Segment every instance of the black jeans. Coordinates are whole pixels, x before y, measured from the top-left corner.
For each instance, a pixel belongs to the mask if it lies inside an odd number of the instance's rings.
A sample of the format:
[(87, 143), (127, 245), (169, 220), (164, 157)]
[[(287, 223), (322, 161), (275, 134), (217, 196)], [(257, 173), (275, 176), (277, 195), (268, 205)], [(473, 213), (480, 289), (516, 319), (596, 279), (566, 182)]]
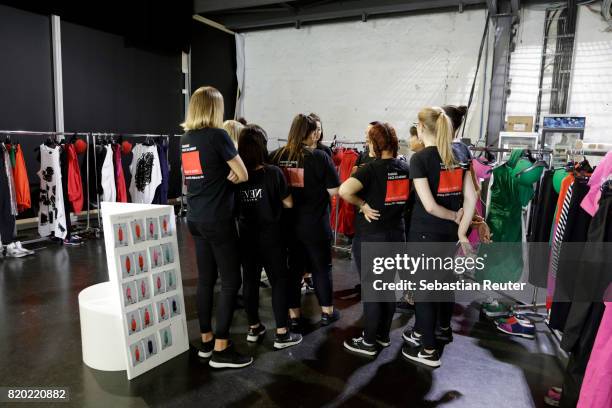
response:
[(301, 282), (304, 270), (304, 266), (306, 262), (310, 265), (315, 292), (320, 306), (333, 306), (332, 297), (333, 293), (332, 270), (331, 247), (331, 239), (326, 240), (312, 241), (300, 240), (289, 243), (289, 264), (290, 268), (289, 297), (289, 308), (301, 308)]
[(269, 279), (272, 289), (272, 306), (277, 328), (287, 327), (288, 311), (288, 292), (289, 272), (287, 266), (287, 255), (280, 235), (280, 228), (276, 228), (273, 232), (269, 227), (264, 233), (240, 228), (240, 252), (243, 271), (243, 293), (248, 322), (252, 326), (260, 323), (259, 310), (259, 285), (261, 277), (261, 267), (263, 266)]
[[(454, 306), (454, 302), (415, 302), (415, 321), (414, 330), (422, 336), (422, 345), (427, 348), (435, 348), (436, 344), (435, 337), (435, 330), (437, 326), (446, 328), (450, 326), (451, 319)], [(433, 233), (417, 232), (410, 232), (408, 235), (408, 242), (456, 242), (458, 238), (456, 235), (450, 235)], [(448, 254), (438, 254), (442, 256), (454, 256), (450, 253)]]
[(218, 275), (221, 279), (221, 289), (216, 310), (216, 323), (215, 338), (220, 339), (227, 339), (233, 316), (237, 294), (241, 284), (240, 265), (238, 254), (238, 238), (234, 220), (212, 223), (201, 223), (188, 221), (188, 226), (195, 242), (196, 258), (198, 269), (197, 306), (201, 333), (212, 332), (211, 322), (213, 305), (214, 289)]
[[(364, 339), (367, 344), (375, 344), (377, 335), (388, 338), (396, 306), (395, 300), (387, 302), (363, 302), (364, 316), (365, 323), (364, 332)], [(352, 252), (354, 259), (356, 269), (360, 277), (362, 276), (361, 265), (362, 243), (375, 242), (404, 242), (405, 238), (404, 230), (398, 229), (376, 233), (360, 234), (355, 235), (352, 245)], [(364, 271), (365, 275), (371, 271)]]

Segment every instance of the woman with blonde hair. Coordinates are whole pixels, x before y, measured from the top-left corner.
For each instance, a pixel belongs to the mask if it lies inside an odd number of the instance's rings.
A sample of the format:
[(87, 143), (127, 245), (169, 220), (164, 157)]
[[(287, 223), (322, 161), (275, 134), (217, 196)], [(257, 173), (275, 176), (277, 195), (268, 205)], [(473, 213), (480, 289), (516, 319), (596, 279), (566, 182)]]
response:
[(223, 124), (223, 129), (227, 132), (237, 148), (238, 145), (238, 140), (240, 133), (245, 127), (241, 122), (234, 120), (226, 120)]
[(284, 224), (290, 227), (287, 232), (290, 252), (289, 262), (291, 271), (291, 278), (288, 300), (292, 331), (299, 331), (301, 312), (301, 292), (300, 285), (303, 271), (304, 255), (311, 268), (315, 292), (322, 310), (321, 317), (321, 325), (328, 325), (339, 319), (339, 313), (333, 306), (331, 247), (332, 234), (330, 224), (329, 198), (338, 193), (339, 179), (330, 157), (320, 150), (310, 147), (315, 136), (317, 125), (315, 120), (308, 116), (299, 113), (294, 119), (289, 132), (287, 145), (270, 154), (271, 163), (281, 168), (287, 180), (294, 202), (293, 210), (287, 213)]
[[(454, 156), (452, 145), (454, 130), (451, 121), (442, 108), (423, 108), (418, 114), (417, 132), (425, 147), (413, 155), (410, 162), (410, 175), (417, 195), (412, 214), (408, 242), (446, 243), (469, 243), (467, 235), (474, 212), (477, 198), (475, 189), (468, 171), (468, 164), (458, 162)], [(412, 330), (408, 330), (402, 335), (407, 344), (402, 348), (402, 354), (408, 359), (432, 367), (439, 367), (441, 363), (436, 343), (436, 329), (439, 329), (440, 340), (452, 341), (452, 331), (450, 324), (454, 303), (446, 300), (452, 299), (453, 294), (445, 292), (436, 294), (444, 297), (444, 302), (421, 301), (417, 298), (415, 306), (415, 324)], [(455, 255), (449, 244), (441, 244), (433, 255), (443, 258)]]
[[(237, 353), (229, 339), (229, 335), (237, 294), (241, 284), (240, 266), (238, 254), (238, 237), (233, 213), (234, 185), (248, 180), (247, 170), (227, 132), (222, 129), (224, 104), (222, 94), (214, 87), (201, 87), (194, 92), (190, 101), (185, 122), (181, 125), (186, 132), (181, 138), (182, 164), (187, 187), (188, 226), (194, 240), (198, 272), (197, 305), (201, 336), (198, 354), (201, 358), (210, 358), (209, 365), (215, 368), (238, 368), (250, 365), (254, 359)], [(219, 275), (221, 280), (221, 288), (216, 309), (216, 328), (214, 336), (211, 323), (213, 306), (214, 288)]]

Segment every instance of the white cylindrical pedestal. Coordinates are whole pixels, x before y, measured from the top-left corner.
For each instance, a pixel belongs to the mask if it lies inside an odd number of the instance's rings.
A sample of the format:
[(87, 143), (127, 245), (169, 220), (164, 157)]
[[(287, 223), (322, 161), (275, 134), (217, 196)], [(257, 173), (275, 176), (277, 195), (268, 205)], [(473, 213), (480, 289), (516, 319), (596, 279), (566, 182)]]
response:
[(83, 361), (88, 367), (104, 371), (117, 371), (126, 370), (126, 354), (121, 323), (121, 313), (116, 295), (110, 282), (103, 282), (89, 287), (81, 291), (78, 296), (80, 317)]

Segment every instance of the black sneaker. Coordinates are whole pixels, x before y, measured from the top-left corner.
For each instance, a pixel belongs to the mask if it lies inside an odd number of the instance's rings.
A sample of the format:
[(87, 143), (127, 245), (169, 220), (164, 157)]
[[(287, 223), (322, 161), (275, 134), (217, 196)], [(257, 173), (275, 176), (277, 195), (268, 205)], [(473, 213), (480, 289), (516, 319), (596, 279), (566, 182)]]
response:
[(390, 346), (391, 342), (390, 338), (387, 334), (386, 336), (381, 335), (377, 335), (376, 337), (376, 341), (380, 346), (384, 348)]
[(422, 346), (417, 348), (404, 345), (402, 348), (402, 355), (406, 358), (412, 361), (431, 367), (436, 368), (441, 366), (440, 356), (437, 350), (433, 350), (431, 353), (426, 351)]
[(222, 351), (213, 351), (211, 360), (209, 361), (209, 365), (214, 368), (242, 368), (252, 364), (253, 358), (249, 356), (245, 356), (237, 352), (234, 348), (233, 343), (230, 343), (227, 348)]
[(402, 336), (404, 340), (412, 346), (415, 347), (420, 347), (421, 345), (421, 337), (423, 337), (418, 335), (412, 330), (409, 329), (404, 332)]
[(214, 339), (210, 340), (211, 341), (205, 342), (201, 341), (199, 346), (198, 349), (198, 356), (202, 358), (210, 358), (213, 352), (214, 348), (214, 343), (215, 343)]
[(264, 336), (265, 332), (265, 328), (261, 323), (258, 327), (254, 328), (249, 328), (249, 330), (247, 334), (247, 341), (250, 342), (257, 342)]
[(303, 338), (301, 334), (293, 333), (290, 331), (288, 331), (284, 334), (277, 334), (273, 345), (274, 349), (279, 350), (293, 346), (301, 343)]
[(321, 325), (323, 326), (327, 326), (339, 320), (340, 318), (340, 312), (336, 309), (334, 309), (332, 313), (333, 314), (323, 313), (321, 315)]
[(358, 337), (348, 340), (344, 341), (343, 346), (348, 350), (352, 352), (371, 357), (377, 355), (378, 351), (374, 344), (370, 345), (364, 343), (363, 337)]
[(436, 338), (441, 341), (445, 343), (451, 343), (453, 340), (453, 333), (451, 328), (450, 327), (445, 329), (439, 328), (436, 332)]

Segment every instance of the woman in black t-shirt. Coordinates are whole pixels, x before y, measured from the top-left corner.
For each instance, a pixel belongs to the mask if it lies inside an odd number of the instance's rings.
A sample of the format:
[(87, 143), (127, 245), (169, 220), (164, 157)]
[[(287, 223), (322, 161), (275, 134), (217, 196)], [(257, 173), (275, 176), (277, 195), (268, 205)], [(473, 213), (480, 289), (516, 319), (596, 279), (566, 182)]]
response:
[[(359, 208), (355, 224), (356, 230), (352, 245), (352, 251), (356, 268), (361, 277), (361, 244), (369, 242), (403, 242), (405, 237), (404, 232), (404, 213), (408, 203), (410, 187), (408, 166), (405, 162), (397, 159), (398, 141), (395, 130), (387, 123), (373, 122), (368, 129), (367, 143), (370, 151), (374, 153), (376, 159), (359, 167), (354, 174), (340, 186), (340, 194), (343, 199)], [(365, 326), (363, 335), (344, 342), (344, 348), (363, 355), (374, 356), (378, 353), (378, 346), (386, 347), (390, 345), (389, 334), (395, 308), (395, 299), (393, 298), (386, 302), (363, 302)], [(372, 274), (371, 269), (363, 273)], [(363, 278), (370, 280), (370, 275)]]
[[(426, 147), (413, 155), (410, 162), (410, 173), (417, 195), (413, 211), (409, 236), (410, 242), (432, 242), (441, 243), (458, 241), (463, 244), (469, 244), (467, 234), (475, 208), (476, 200), (476, 193), (465, 163), (460, 163), (455, 159), (452, 148), (453, 128), (450, 120), (441, 108), (424, 108), (419, 112), (417, 129), (419, 137)], [(441, 366), (440, 356), (436, 348), (436, 327), (441, 331), (439, 337), (452, 341), (452, 331), (450, 325), (453, 307), (453, 302), (426, 302), (417, 300), (415, 307), (416, 320), (414, 328), (405, 332), (403, 336), (407, 344), (402, 348), (402, 354), (409, 359), (431, 367)], [(432, 254), (439, 257), (454, 256), (454, 251), (447, 250), (447, 245), (440, 245), (440, 253)]]
[(291, 221), (286, 222), (288, 229), (290, 277), (289, 304), (292, 330), (298, 330), (301, 313), (301, 282), (304, 262), (300, 258), (306, 257), (312, 269), (313, 281), (317, 298), (322, 309), (321, 324), (327, 325), (339, 319), (339, 312), (334, 309), (332, 296), (333, 292), (332, 281), (331, 243), (332, 235), (330, 224), (329, 199), (338, 193), (339, 179), (330, 157), (322, 151), (308, 147), (313, 139), (317, 128), (316, 121), (306, 115), (300, 114), (293, 119), (286, 146), (270, 154), (271, 162), (281, 168), (287, 180), (294, 202), (294, 207), (290, 216)]
[[(237, 353), (229, 340), (229, 333), (237, 295), (241, 283), (239, 259), (236, 255), (238, 251), (238, 238), (233, 215), (234, 193), (233, 185), (246, 181), (248, 177), (247, 171), (232, 141), (226, 131), (222, 129), (223, 111), (223, 96), (213, 87), (202, 87), (195, 91), (191, 98), (185, 122), (181, 125), (187, 131), (181, 138), (182, 164), (187, 186), (188, 226), (194, 240), (198, 272), (197, 303), (201, 340), (198, 355), (203, 358), (211, 358), (209, 365), (215, 368), (240, 368), (251, 364), (253, 359)], [(211, 324), (214, 288), (219, 274), (221, 281), (221, 291), (216, 310), (216, 328), (214, 338)]]
[(322, 143), (323, 137), (323, 131), (321, 119), (318, 115), (314, 113), (310, 113), (308, 116), (316, 121), (316, 130), (313, 136), (311, 148), (320, 150), (326, 153), (331, 159), (332, 155), (332, 152), (330, 148)]
[(240, 252), (243, 269), (243, 292), (249, 324), (249, 330), (246, 341), (256, 342), (265, 334), (265, 328), (261, 323), (258, 312), (259, 304), (259, 285), (261, 277), (261, 266), (264, 267), (272, 287), (272, 303), (276, 324), (276, 334), (274, 349), (280, 349), (296, 345), (302, 341), (302, 336), (288, 331), (288, 316), (287, 287), (288, 277), (286, 253), (281, 228), (281, 215), (283, 208), (292, 208), (293, 201), (283, 174), (279, 168), (265, 163), (267, 152), (266, 143), (267, 137), (264, 130), (256, 125), (249, 125), (241, 131), (238, 141), (238, 151), (248, 170), (249, 180), (239, 185), (236, 198), (240, 240)]

